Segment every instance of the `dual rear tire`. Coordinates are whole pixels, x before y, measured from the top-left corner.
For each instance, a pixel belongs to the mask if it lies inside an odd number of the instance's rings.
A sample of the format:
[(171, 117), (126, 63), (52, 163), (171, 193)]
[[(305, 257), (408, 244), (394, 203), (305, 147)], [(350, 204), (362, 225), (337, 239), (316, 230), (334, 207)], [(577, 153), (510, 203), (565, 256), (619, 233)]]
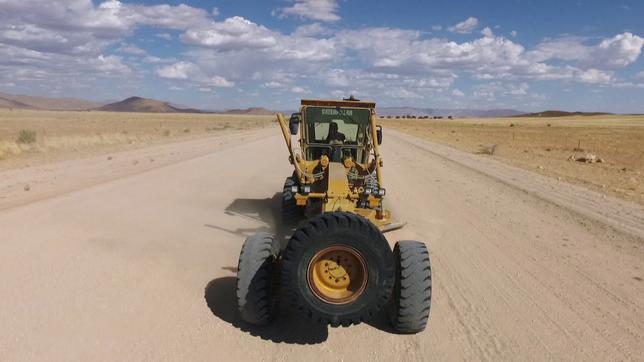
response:
[(271, 322), (277, 307), (278, 291), (276, 277), (279, 273), (279, 263), (278, 259), (279, 249), (279, 242), (273, 235), (266, 233), (258, 233), (247, 238), (243, 244), (239, 259), (237, 275), (236, 294), (239, 313), (242, 319), (248, 323), (256, 325), (265, 325)]
[(396, 263), (396, 281), (387, 312), (390, 322), (395, 330), (401, 333), (417, 333), (424, 330), (428, 320), (431, 307), (432, 285), (431, 276), (431, 265), (428, 251), (424, 243), (406, 240), (397, 242), (393, 252)]
[(417, 333), (425, 328), (429, 314), (431, 301), (431, 270), (428, 251), (423, 243), (412, 241), (403, 241), (396, 243), (393, 253), (382, 233), (368, 220), (356, 214), (340, 212), (320, 214), (304, 222), (292, 236), (285, 250), (280, 254), (275, 238), (268, 234), (257, 234), (246, 239), (240, 255), (237, 288), (237, 297), (240, 315), (244, 321), (253, 324), (268, 324), (275, 310), (278, 290), (276, 280), (280, 283), (292, 305), (313, 320), (336, 327), (347, 326), (370, 320), (385, 308), (394, 329), (401, 333)]

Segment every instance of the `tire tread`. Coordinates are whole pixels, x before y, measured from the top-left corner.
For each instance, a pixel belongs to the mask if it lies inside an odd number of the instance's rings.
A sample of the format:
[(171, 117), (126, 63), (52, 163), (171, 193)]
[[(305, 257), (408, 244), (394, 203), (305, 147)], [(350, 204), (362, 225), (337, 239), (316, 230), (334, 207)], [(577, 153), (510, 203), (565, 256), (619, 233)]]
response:
[(382, 265), (381, 276), (384, 285), (380, 290), (378, 296), (370, 307), (362, 309), (359, 313), (350, 313), (342, 315), (330, 315), (322, 314), (304, 300), (297, 289), (297, 282), (294, 277), (298, 263), (297, 258), (300, 249), (306, 246), (316, 236), (332, 234), (338, 230), (351, 230), (365, 235), (375, 243), (380, 241), (387, 249), (387, 253), (391, 254), (391, 250), (379, 229), (359, 215), (343, 212), (332, 212), (319, 215), (301, 224), (290, 240), (282, 257), (282, 284), (286, 291), (286, 295), (291, 304), (310, 318), (324, 324), (332, 325), (332, 327), (347, 326), (372, 319), (378, 312), (387, 305), (392, 292), (395, 273), (395, 265)]
[(431, 297), (432, 293), (430, 256), (424, 243), (406, 240), (397, 242), (394, 248), (394, 255), (396, 259), (397, 271), (397, 278), (393, 296), (389, 305), (389, 315), (393, 328), (400, 333), (417, 333), (425, 330), (431, 308)]
[(274, 276), (277, 271), (276, 237), (267, 233), (258, 233), (247, 238), (243, 244), (238, 264), (236, 294), (239, 313), (241, 317), (245, 322), (256, 325), (267, 325), (272, 319), (275, 307), (274, 299), (276, 295), (274, 280)]

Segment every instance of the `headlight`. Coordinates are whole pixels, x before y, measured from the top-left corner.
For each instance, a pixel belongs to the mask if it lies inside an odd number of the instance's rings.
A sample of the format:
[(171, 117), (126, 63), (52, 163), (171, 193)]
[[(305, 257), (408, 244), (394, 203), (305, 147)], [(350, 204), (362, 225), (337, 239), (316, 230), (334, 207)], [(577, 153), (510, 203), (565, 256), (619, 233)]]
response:
[(301, 191), (302, 193), (307, 194), (311, 192), (311, 188), (310, 185), (305, 185), (301, 187)]
[(370, 195), (372, 192), (373, 191), (369, 188), (366, 188), (364, 191), (365, 195)]
[(293, 193), (297, 193), (298, 191), (298, 186), (291, 186), (291, 192)]
[(385, 196), (386, 190), (384, 188), (380, 188), (377, 193), (379, 197)]

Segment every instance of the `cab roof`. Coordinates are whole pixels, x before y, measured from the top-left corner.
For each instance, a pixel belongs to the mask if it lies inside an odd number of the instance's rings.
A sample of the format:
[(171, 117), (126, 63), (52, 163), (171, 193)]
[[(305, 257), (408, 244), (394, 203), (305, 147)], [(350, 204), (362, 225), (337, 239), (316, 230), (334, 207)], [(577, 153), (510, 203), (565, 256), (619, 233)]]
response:
[(301, 99), (301, 106), (311, 106), (334, 107), (346, 107), (363, 108), (367, 108), (371, 109), (375, 108), (375, 102), (367, 101), (358, 101), (344, 100), (340, 101), (336, 100), (323, 100)]

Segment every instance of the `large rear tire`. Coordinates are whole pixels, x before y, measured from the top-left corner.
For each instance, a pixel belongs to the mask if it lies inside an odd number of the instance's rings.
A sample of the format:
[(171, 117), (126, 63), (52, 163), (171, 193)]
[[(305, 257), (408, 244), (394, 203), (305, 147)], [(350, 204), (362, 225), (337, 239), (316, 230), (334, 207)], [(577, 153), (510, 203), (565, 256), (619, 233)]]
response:
[(396, 266), (396, 281), (393, 293), (388, 309), (388, 313), (391, 324), (396, 331), (407, 334), (422, 332), (426, 327), (431, 307), (432, 284), (431, 279), (431, 267), (429, 253), (424, 243), (406, 240), (395, 243), (394, 254)]
[(347, 326), (371, 319), (386, 305), (391, 295), (395, 279), (395, 269), (393, 256), (387, 241), (377, 227), (361, 216), (343, 212), (332, 212), (319, 215), (310, 219), (301, 225), (292, 236), (284, 252), (282, 259), (282, 283), (292, 304), (306, 315), (319, 322), (333, 326)]
[(279, 243), (273, 235), (264, 232), (249, 236), (245, 241), (240, 254), (237, 275), (237, 289), (236, 294), (240, 316), (245, 322), (256, 325), (266, 325), (271, 321), (277, 306), (277, 275), (279, 271), (278, 263)]

